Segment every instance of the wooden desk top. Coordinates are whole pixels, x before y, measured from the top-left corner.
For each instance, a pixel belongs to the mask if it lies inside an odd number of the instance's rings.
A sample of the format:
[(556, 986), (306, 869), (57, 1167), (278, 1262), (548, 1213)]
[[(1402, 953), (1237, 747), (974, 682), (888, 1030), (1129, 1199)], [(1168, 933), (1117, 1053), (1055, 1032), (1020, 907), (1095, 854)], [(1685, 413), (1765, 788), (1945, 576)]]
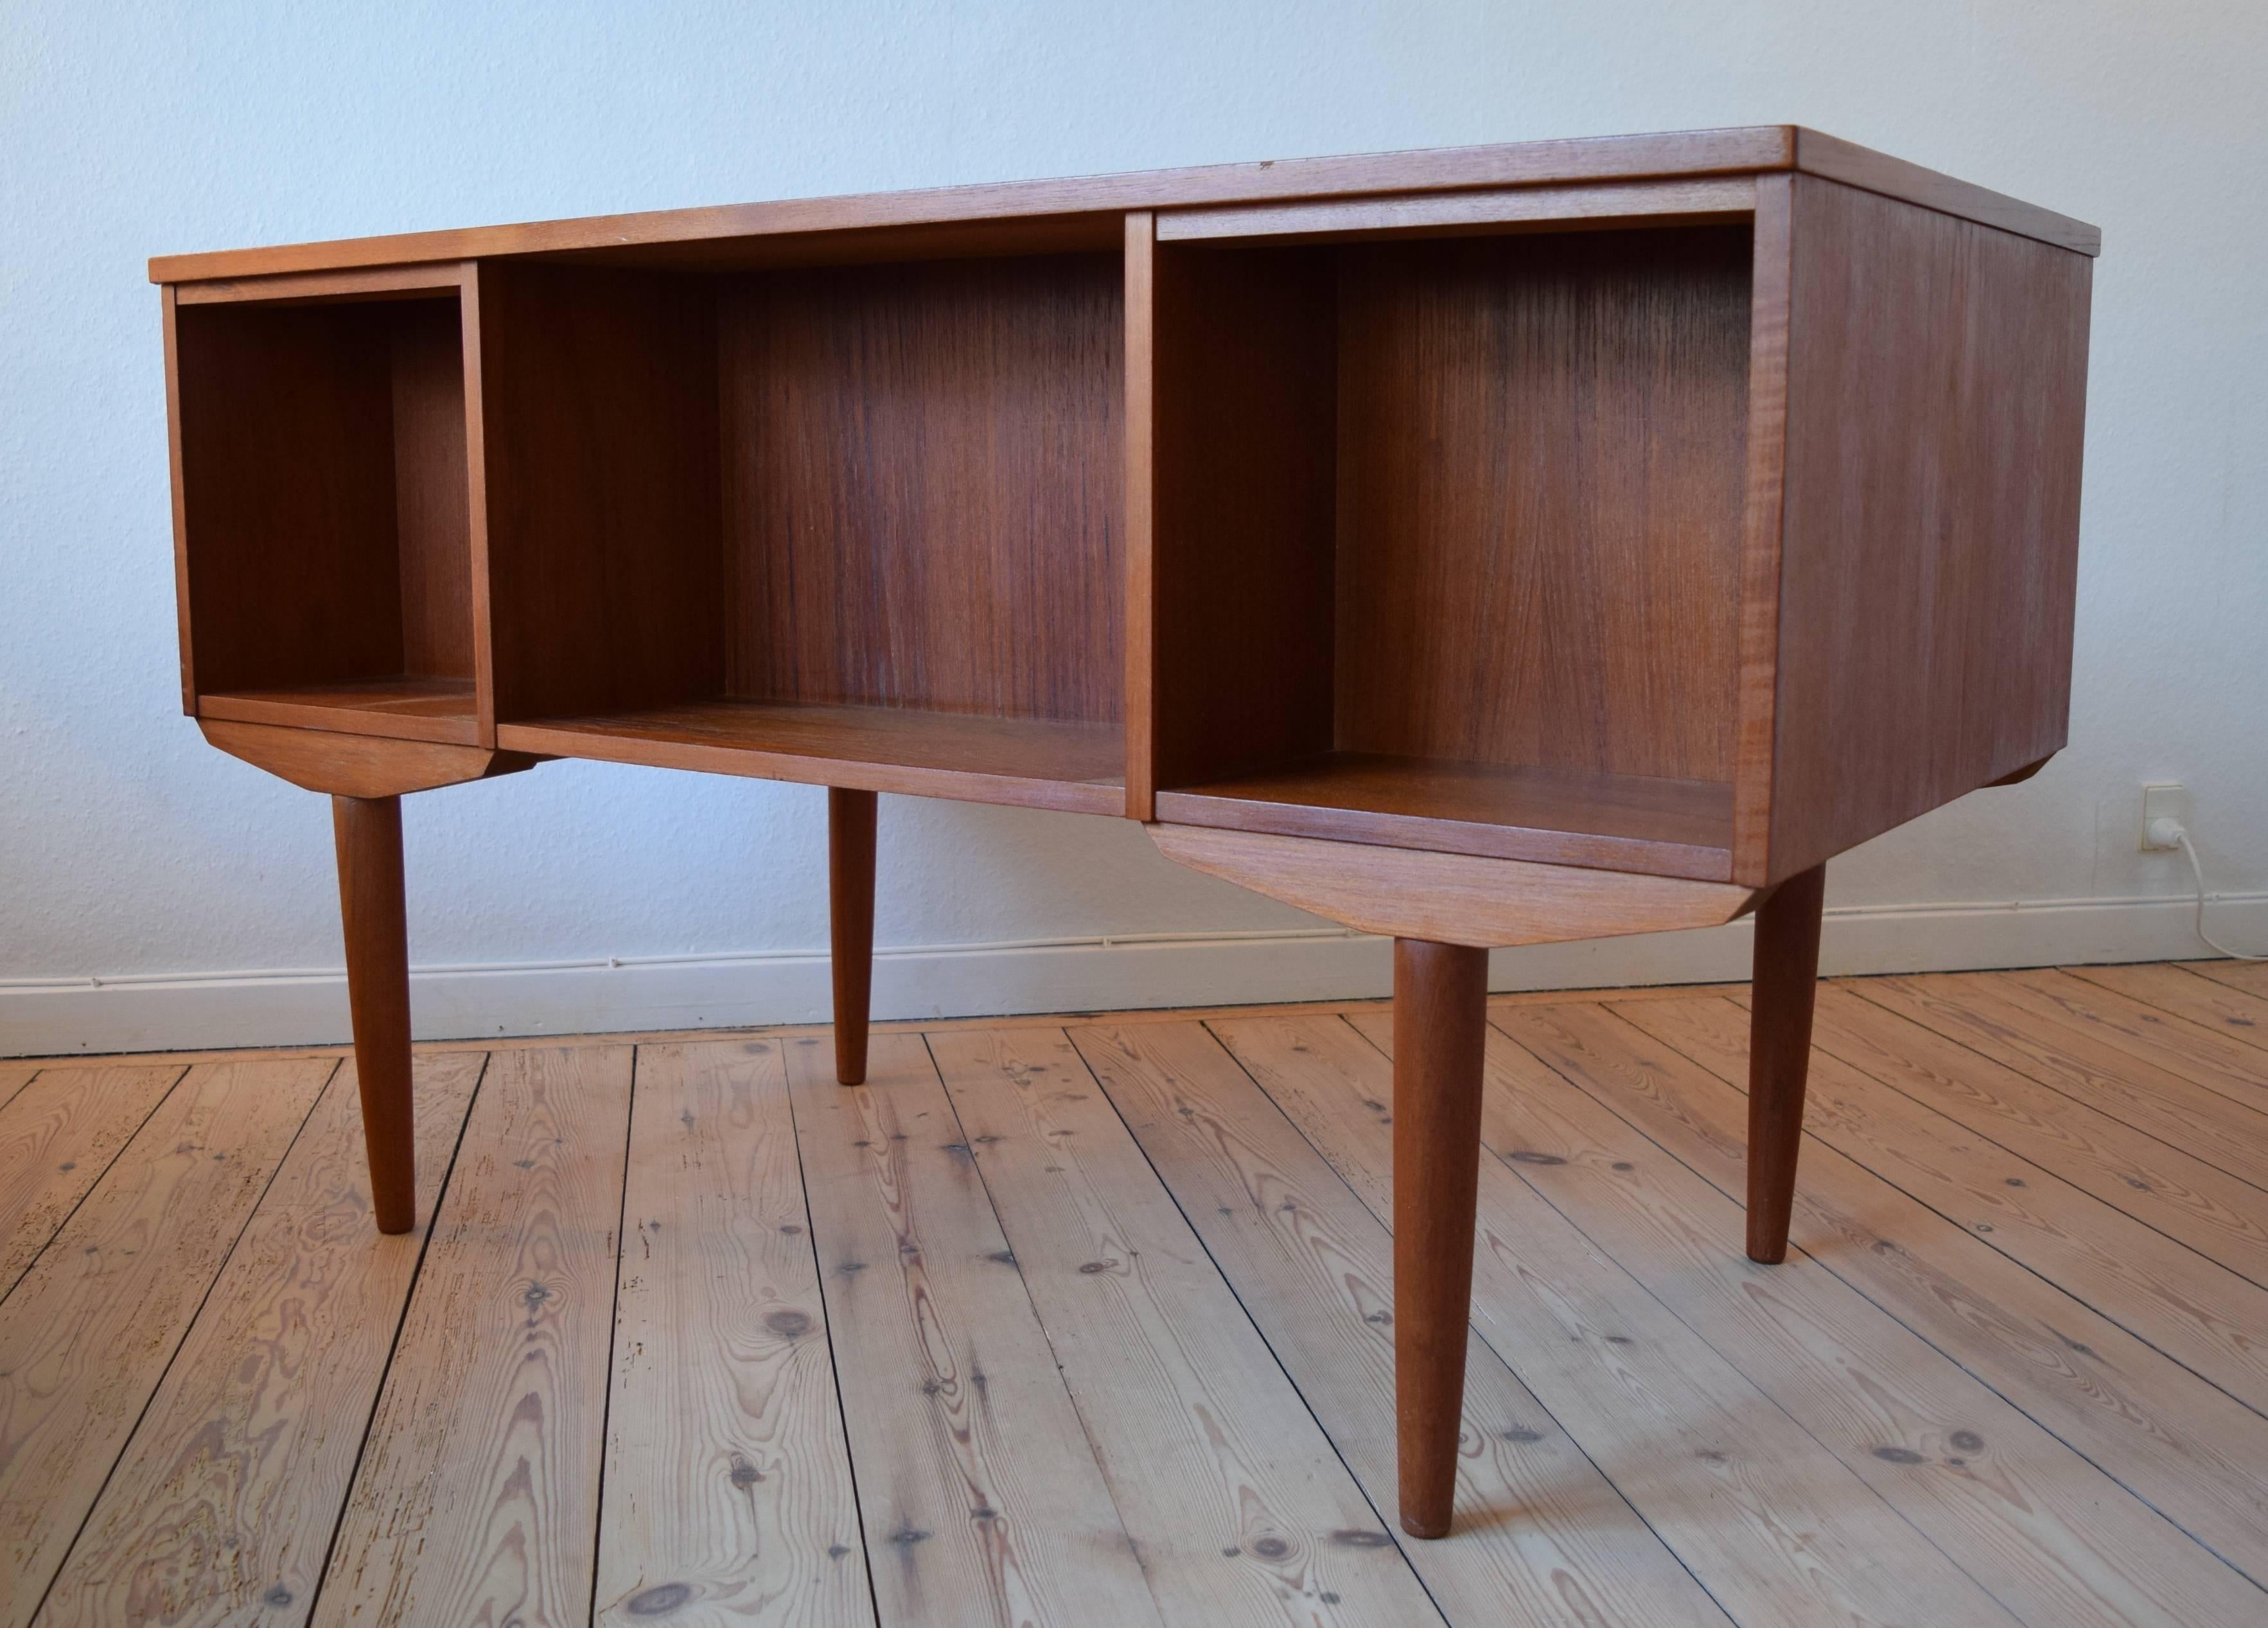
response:
[(1774, 125), (1690, 132), (1572, 139), (1275, 161), (730, 205), (400, 234), (310, 244), (158, 256), (149, 262), (151, 281), (170, 284), (498, 256), (564, 255), (640, 265), (781, 263), (796, 258), (794, 239), (824, 234), (840, 253), (840, 233), (872, 233), (876, 257), (953, 253), (952, 228), (987, 223), (983, 252), (999, 252), (1001, 231), (1021, 228), (1032, 251), (1116, 247), (1125, 210), (1202, 210), (1296, 200), (1797, 172), (1821, 176), (2095, 256), (2101, 235), (2093, 225), (1806, 128)]

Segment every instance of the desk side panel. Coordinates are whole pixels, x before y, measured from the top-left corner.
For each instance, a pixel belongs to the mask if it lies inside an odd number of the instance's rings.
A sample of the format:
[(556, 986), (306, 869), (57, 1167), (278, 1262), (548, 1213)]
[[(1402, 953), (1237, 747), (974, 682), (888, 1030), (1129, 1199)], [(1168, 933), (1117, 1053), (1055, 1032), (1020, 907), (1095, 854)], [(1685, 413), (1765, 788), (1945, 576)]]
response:
[(1764, 869), (1738, 876), (1751, 886), (1782, 879), (2051, 754), (2066, 741), (2070, 683), (2092, 261), (2078, 253), (1812, 176), (1795, 175), (1793, 184), (1787, 430), (1771, 842)]
[(162, 346), (168, 435), (168, 460), (177, 620), (177, 634), (183, 713), (195, 718), (197, 707), (182, 461), (182, 433), (178, 346), (178, 295), (173, 285), (161, 287)]

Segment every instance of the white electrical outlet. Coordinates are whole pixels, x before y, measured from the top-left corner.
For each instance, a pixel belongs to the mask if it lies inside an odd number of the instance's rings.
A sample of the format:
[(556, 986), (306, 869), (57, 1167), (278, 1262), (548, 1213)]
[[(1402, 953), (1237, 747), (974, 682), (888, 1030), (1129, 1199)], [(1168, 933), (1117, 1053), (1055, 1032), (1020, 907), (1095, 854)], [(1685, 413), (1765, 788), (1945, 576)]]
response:
[(2146, 784), (2143, 788), (2139, 847), (2146, 851), (2176, 850), (2179, 843), (2154, 841), (2150, 830), (2154, 821), (2169, 818), (2186, 829), (2190, 822), (2191, 799), (2187, 787), (2178, 784)]

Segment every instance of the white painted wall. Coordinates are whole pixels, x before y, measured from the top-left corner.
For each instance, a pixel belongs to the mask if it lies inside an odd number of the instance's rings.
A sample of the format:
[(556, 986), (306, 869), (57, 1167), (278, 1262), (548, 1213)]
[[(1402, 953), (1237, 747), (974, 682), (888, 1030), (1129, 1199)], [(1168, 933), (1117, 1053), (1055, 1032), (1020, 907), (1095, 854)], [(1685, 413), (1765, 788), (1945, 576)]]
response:
[[(145, 4), (13, 0), (0, 9), (0, 1053), (322, 1038), (344, 1032), (327, 813), (321, 802), (204, 747), (178, 705), (157, 298), (142, 272), (147, 254), (527, 218), (1247, 158), (1785, 121), (1808, 123), (2101, 224), (2072, 748), (2029, 786), (1980, 795), (1867, 846), (1832, 867), (1829, 962), (1851, 969), (2187, 953), (2180, 860), (2134, 852), (2139, 781), (2185, 780), (2215, 888), (2230, 892), (2222, 935), (2268, 942), (2268, 9), (2250, 0), (1641, 1), (1075, 4)], [(522, 777), (413, 799), (408, 813), (413, 950), (421, 966), (490, 968), (420, 978), (420, 1029), (446, 1034), (784, 1019), (818, 1012), (825, 913), (818, 791), (579, 763)], [(1377, 946), (1242, 936), (1313, 927), (1307, 917), (1165, 863), (1125, 822), (885, 799), (880, 1006), (898, 1013), (1309, 996), (1381, 987)], [(1502, 983), (1631, 980), (1736, 971), (1745, 939), (1734, 931), (1504, 956)], [(1106, 936), (1228, 934), (1182, 947), (1100, 944)]]

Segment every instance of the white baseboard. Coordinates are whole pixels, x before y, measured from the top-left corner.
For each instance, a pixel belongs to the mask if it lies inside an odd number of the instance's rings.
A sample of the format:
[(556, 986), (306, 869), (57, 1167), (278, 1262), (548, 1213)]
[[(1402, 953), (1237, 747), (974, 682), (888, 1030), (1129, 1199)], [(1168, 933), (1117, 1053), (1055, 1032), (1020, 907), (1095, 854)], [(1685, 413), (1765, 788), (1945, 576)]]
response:
[[(1355, 998), (1388, 993), (1391, 962), (1385, 940), (1329, 930), (1094, 939), (882, 949), (876, 956), (873, 1013), (880, 1020)], [(413, 970), (413, 1009), (419, 1038), (439, 1039), (749, 1026), (827, 1020), (829, 987), (823, 952), (770, 953), (434, 967)], [(342, 972), (325, 969), (0, 981), (0, 1057), (335, 1042), (349, 1034)], [(2204, 957), (2208, 953), (2191, 932), (2193, 900), (2123, 898), (1831, 909), (1823, 931), (1822, 971), (1840, 975)], [(1491, 961), (1492, 990), (1627, 986), (1745, 978), (1750, 944), (1749, 923), (1709, 930), (1497, 951)], [(2268, 944), (2268, 894), (2217, 898), (2211, 915), (2216, 935), (2243, 947)]]

